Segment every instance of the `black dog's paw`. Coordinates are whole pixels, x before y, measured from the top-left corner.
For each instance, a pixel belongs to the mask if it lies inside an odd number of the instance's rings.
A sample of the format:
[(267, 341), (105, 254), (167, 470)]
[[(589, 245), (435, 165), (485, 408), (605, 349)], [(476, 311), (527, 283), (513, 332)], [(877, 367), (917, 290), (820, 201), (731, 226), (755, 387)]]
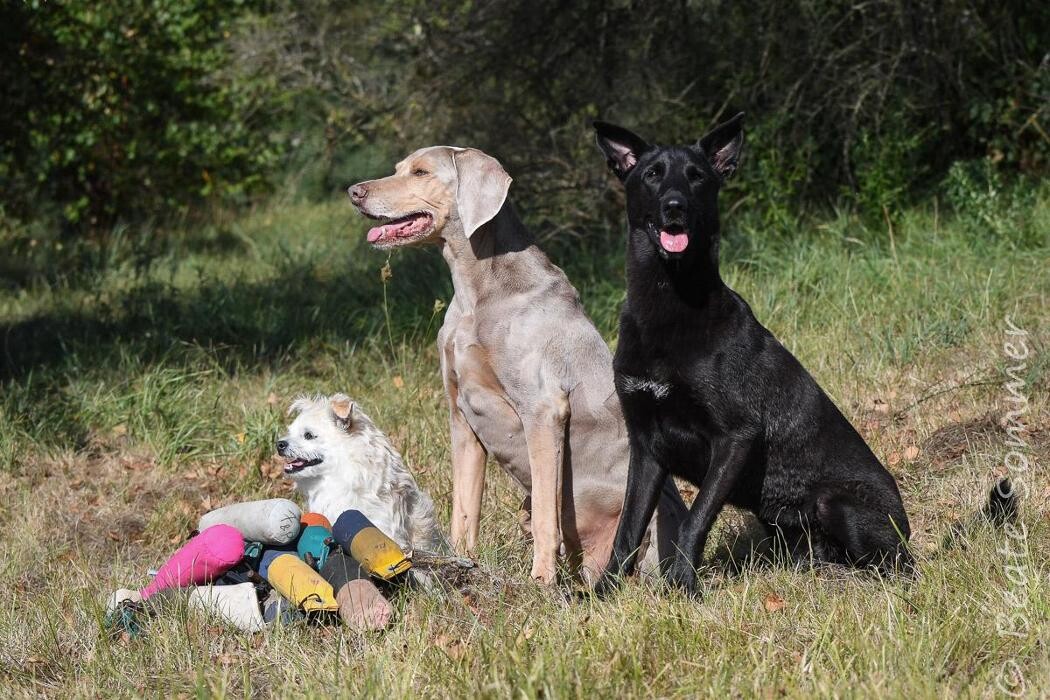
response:
[(698, 574), (696, 569), (688, 563), (684, 564), (676, 561), (671, 567), (666, 576), (667, 582), (670, 587), (696, 599), (702, 598), (702, 592), (698, 584)]
[(604, 573), (590, 590), (581, 591), (581, 595), (588, 597), (592, 597), (600, 600), (604, 600), (610, 597), (615, 591), (619, 589), (621, 581), (619, 577), (610, 573)]

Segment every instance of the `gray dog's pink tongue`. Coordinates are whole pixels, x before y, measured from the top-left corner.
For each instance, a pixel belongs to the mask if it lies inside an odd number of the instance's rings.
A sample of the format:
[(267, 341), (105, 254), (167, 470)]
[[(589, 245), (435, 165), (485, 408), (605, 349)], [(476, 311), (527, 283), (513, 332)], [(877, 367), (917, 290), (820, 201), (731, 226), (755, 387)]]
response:
[(413, 214), (370, 229), (367, 234), (367, 242), (372, 243), (411, 236), (421, 232), (429, 222), (429, 217), (425, 214)]
[(679, 253), (683, 251), (687, 248), (689, 241), (687, 232), (675, 233), (665, 230), (660, 230), (660, 241), (661, 245), (666, 251), (674, 253)]

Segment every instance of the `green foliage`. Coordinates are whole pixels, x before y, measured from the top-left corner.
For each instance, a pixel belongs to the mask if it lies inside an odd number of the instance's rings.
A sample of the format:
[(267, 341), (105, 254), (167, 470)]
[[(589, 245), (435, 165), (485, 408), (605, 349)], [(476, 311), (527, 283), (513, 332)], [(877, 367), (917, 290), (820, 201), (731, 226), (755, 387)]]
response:
[(0, 123), (0, 186), (8, 215), (30, 217), (49, 207), (66, 224), (100, 228), (118, 219), (137, 219), (186, 211), (189, 206), (217, 195), (242, 195), (262, 185), (275, 161), (264, 126), (250, 120), (250, 106), (236, 87), (209, 79), (227, 57), (223, 39), (229, 35), (230, 18), (246, 9), (246, 1), (190, 0), (179, 2), (156, 0), (116, 0), (104, 3), (73, 0), (66, 2), (6, 2), (0, 16), (3, 54), (0, 71), (0, 98), (5, 106)]
[(882, 129), (882, 133), (865, 129), (851, 147), (851, 161), (854, 165), (855, 200), (860, 210), (871, 218), (881, 219), (892, 211), (896, 213), (902, 202), (907, 200), (917, 184), (922, 182), (928, 167), (922, 160), (924, 137), (924, 130), (913, 130), (907, 124)]
[(620, 228), (622, 203), (593, 146), (590, 122), (597, 117), (625, 124), (657, 142), (691, 142), (717, 121), (741, 109), (748, 112), (748, 146), (727, 206), (758, 207), (773, 230), (791, 231), (803, 206), (838, 201), (880, 219), (943, 178), (954, 161), (989, 157), (1001, 171), (1043, 175), (1048, 165), (1046, 36), (1050, 35), (1050, 15), (1039, 3), (948, 0), (935, 6), (894, 0), (733, 3), (711, 0), (676, 3), (524, 0), (379, 0), (367, 3), (236, 0), (137, 0), (46, 2), (5, 3), (0, 18), (0, 97), (8, 108), (0, 116), (0, 218), (46, 219), (104, 230), (113, 222), (190, 213), (222, 197), (244, 202), (246, 195), (271, 186), (307, 198), (327, 197), (358, 180), (380, 174), (409, 149), (436, 142), (475, 145), (500, 157), (515, 178), (514, 199), (540, 237), (568, 239)]
[[(373, 3), (367, 32), (326, 41), (346, 46), (358, 80), (377, 80), (386, 85), (382, 105), (394, 108), (393, 116), (359, 121), (360, 128), (382, 143), (406, 143), (391, 156), (427, 142), (469, 143), (500, 156), (515, 178), (515, 194), (531, 224), (542, 234), (559, 235), (619, 221), (618, 194), (606, 192), (609, 181), (592, 146), (590, 121), (597, 117), (623, 123), (657, 142), (692, 142), (718, 119), (747, 110), (749, 136), (738, 194), (767, 209), (771, 226), (788, 229), (801, 204), (845, 197), (870, 216), (894, 210), (941, 178), (953, 161), (989, 155), (1004, 169), (1044, 173), (1050, 144), (1041, 123), (1047, 115), (1044, 38), (1050, 33), (1050, 13), (1029, 3), (943, 2), (934, 9), (923, 3), (805, 1), (756, 3), (607, 3), (598, 0), (466, 3), (455, 0)], [(289, 10), (282, 31), (298, 36), (317, 24), (309, 10)], [(280, 51), (271, 64), (309, 66), (294, 52)], [(304, 70), (319, 85), (331, 69)], [(361, 114), (374, 116), (377, 100), (369, 99)], [(333, 19), (324, 26), (339, 31)]]
[(1036, 195), (1033, 189), (1025, 186), (1025, 182), (1010, 182), (988, 158), (979, 160), (959, 162), (952, 165), (943, 183), (943, 189), (960, 222), (975, 236), (991, 236), (1032, 243), (1047, 242), (1048, 229), (1039, 227), (1042, 223), (1037, 217)]

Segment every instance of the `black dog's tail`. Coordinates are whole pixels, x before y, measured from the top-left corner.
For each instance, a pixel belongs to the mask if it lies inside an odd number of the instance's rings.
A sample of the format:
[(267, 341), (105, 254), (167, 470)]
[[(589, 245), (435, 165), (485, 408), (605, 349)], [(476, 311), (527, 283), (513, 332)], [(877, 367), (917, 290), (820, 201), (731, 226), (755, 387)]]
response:
[(982, 513), (987, 520), (995, 526), (1000, 527), (1008, 523), (1016, 522), (1018, 515), (1018, 498), (1009, 479), (1004, 477), (996, 485), (989, 494), (988, 500)]
[(992, 489), (985, 504), (980, 513), (967, 519), (953, 523), (945, 539), (943, 549), (957, 547), (966, 548), (969, 538), (974, 531), (983, 525), (990, 524), (995, 527), (1000, 528), (1017, 520), (1019, 513), (1018, 496), (1008, 478), (1002, 478)]

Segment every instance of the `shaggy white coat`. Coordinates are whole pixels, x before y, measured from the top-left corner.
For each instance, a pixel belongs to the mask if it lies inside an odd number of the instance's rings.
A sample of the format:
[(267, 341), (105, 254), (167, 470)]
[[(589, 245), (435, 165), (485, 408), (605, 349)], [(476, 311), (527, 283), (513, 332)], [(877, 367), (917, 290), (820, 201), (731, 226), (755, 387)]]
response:
[(329, 397), (299, 397), (290, 406), (289, 415), (296, 415), (287, 432), (278, 442), (278, 451), (287, 461), (285, 472), (305, 498), (307, 511), (322, 513), (334, 524), (339, 515), (350, 509), (360, 510), (378, 528), (407, 550), (447, 553), (450, 547), (438, 524), (432, 500), (428, 494), (421, 490), (399, 454), (385, 435), (359, 407), (344, 394), (335, 394)]

